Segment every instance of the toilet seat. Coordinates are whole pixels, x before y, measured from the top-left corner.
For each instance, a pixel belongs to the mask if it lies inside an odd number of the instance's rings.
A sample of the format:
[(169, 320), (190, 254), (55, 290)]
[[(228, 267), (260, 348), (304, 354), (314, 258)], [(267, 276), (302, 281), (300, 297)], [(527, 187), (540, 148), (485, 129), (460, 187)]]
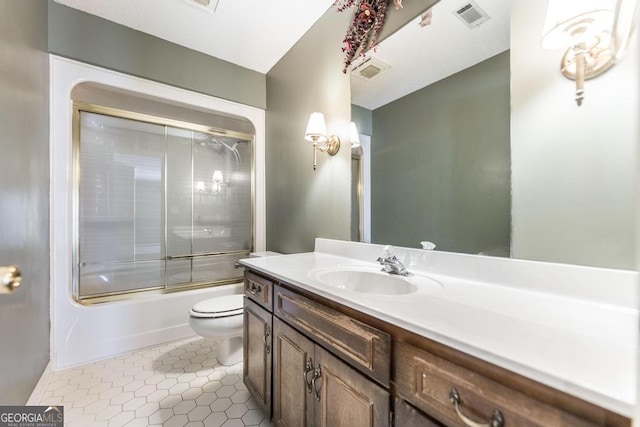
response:
[(244, 310), (243, 294), (235, 294), (233, 295), (229, 295), (211, 298), (195, 304), (190, 311), (190, 315), (193, 317), (202, 318), (222, 318), (240, 315), (242, 315)]

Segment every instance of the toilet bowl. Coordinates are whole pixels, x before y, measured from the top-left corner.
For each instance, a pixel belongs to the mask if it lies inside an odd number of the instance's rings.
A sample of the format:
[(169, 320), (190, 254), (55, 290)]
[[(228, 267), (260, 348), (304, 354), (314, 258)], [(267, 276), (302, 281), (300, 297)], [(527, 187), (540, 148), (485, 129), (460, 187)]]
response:
[(243, 356), (243, 297), (242, 293), (212, 298), (197, 303), (191, 308), (189, 323), (194, 332), (202, 337), (214, 340), (218, 343), (218, 350), (217, 359), (222, 365), (229, 366), (239, 363)]

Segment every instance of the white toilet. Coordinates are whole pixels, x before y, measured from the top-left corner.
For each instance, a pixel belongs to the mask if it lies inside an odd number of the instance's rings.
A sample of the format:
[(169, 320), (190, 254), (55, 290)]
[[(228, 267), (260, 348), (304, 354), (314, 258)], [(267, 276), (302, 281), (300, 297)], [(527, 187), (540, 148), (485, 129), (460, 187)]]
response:
[[(243, 319), (244, 307), (243, 294), (236, 294), (211, 298), (195, 304), (190, 311), (190, 325), (194, 332), (203, 337), (218, 341), (218, 351), (217, 360), (223, 365), (228, 366), (235, 365), (243, 360)], [(280, 255), (280, 253), (269, 251), (251, 253), (250, 257), (264, 257)]]
[(217, 359), (222, 365), (229, 366), (239, 363), (243, 357), (243, 318), (244, 306), (242, 293), (211, 298), (195, 304), (190, 311), (190, 325), (194, 332), (203, 337), (211, 339), (218, 343), (218, 350)]

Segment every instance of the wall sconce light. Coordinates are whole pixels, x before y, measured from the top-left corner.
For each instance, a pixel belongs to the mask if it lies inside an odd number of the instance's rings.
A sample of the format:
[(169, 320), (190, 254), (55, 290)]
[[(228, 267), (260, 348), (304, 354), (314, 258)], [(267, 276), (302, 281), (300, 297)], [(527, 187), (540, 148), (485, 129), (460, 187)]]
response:
[(218, 193), (222, 190), (222, 183), (224, 182), (224, 178), (222, 175), (222, 171), (220, 170), (214, 170), (213, 173), (213, 192), (217, 194)]
[(578, 107), (582, 104), (584, 97), (584, 81), (600, 75), (613, 66), (626, 47), (632, 28), (634, 12), (636, 0), (549, 0), (541, 44), (544, 49), (567, 49), (562, 59), (561, 66), (561, 73), (568, 78), (576, 81), (576, 100)]
[(334, 135), (327, 136), (326, 126), (323, 113), (315, 112), (310, 115), (305, 134), (305, 139), (313, 143), (313, 147), (314, 151), (313, 156), (313, 169), (316, 170), (317, 164), (317, 151), (325, 152), (332, 156), (334, 156), (339, 151), (340, 145), (340, 140), (338, 136)]
[(222, 170), (214, 170), (212, 178), (212, 185), (209, 190), (203, 181), (197, 181), (195, 184), (195, 189), (197, 193), (207, 195), (218, 194), (222, 191), (223, 187), (228, 186), (229, 182), (225, 182)]
[(351, 148), (357, 148), (361, 146), (359, 138), (359, 134), (355, 123), (354, 122), (350, 122), (349, 130), (349, 134), (350, 138)]

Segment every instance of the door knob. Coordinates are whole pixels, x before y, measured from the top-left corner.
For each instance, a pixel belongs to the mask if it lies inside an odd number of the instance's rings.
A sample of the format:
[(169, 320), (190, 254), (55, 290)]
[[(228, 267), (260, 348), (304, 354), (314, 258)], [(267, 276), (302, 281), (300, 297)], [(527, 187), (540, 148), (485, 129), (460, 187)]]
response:
[(0, 294), (5, 294), (10, 293), (20, 286), (21, 280), (22, 279), (20, 270), (15, 266), (5, 266), (0, 268)]

